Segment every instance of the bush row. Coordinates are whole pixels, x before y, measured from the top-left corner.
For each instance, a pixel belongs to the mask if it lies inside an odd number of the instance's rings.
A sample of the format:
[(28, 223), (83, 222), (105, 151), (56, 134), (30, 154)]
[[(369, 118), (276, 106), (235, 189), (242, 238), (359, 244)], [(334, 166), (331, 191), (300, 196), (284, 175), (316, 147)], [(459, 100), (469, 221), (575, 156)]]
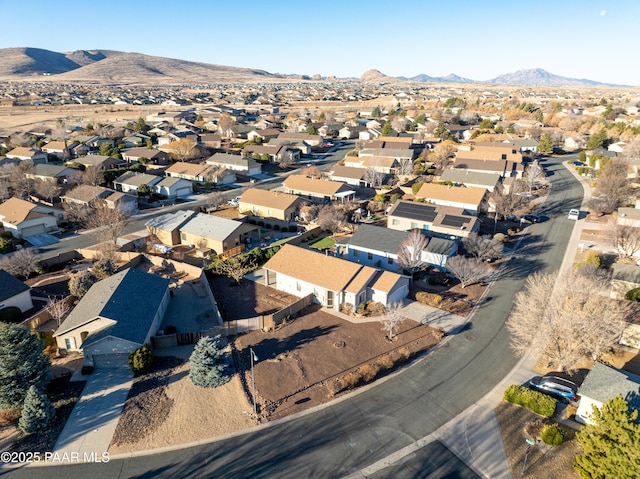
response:
[(557, 404), (557, 400), (549, 396), (522, 386), (513, 384), (507, 387), (504, 393), (504, 400), (510, 403), (522, 406), (541, 416), (549, 418), (553, 416), (555, 412)]

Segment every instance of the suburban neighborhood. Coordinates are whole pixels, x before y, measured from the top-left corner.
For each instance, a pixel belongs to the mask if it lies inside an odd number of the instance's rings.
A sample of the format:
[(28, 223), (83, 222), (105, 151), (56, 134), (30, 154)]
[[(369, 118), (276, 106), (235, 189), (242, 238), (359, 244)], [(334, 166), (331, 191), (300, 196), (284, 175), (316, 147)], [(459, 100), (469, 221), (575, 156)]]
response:
[[(303, 458), (336, 454), (335, 464), (307, 465), (299, 477), (637, 477), (640, 427), (640, 95), (632, 88), (392, 82), (376, 76), (368, 81), (286, 77), (277, 82), (170, 86), (66, 83), (0, 81), (0, 173), (0, 449), (8, 474), (46, 473), (36, 462), (79, 455), (115, 468), (120, 460), (128, 477), (147, 469), (152, 459), (180, 462), (180, 451), (196, 459), (171, 477), (288, 477)], [(280, 473), (274, 470), (280, 444), (296, 442), (310, 453), (284, 461)], [(437, 471), (423, 476), (409, 463), (422, 455), (437, 458)], [(58, 473), (73, 474), (73, 461), (59, 461)], [(334, 428), (353, 436), (332, 440)], [(612, 466), (601, 458), (621, 456)], [(626, 430), (613, 441), (610, 430)]]

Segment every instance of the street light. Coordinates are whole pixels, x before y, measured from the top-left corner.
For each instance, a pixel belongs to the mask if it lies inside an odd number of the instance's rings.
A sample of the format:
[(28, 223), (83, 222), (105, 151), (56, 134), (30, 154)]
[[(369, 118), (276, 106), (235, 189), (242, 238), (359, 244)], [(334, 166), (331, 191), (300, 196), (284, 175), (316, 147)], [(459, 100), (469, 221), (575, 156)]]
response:
[(255, 385), (254, 366), (254, 362), (258, 362), (258, 358), (252, 348), (250, 348), (251, 371), (252, 381), (252, 391), (253, 399), (254, 413), (257, 417), (257, 408), (255, 390)]

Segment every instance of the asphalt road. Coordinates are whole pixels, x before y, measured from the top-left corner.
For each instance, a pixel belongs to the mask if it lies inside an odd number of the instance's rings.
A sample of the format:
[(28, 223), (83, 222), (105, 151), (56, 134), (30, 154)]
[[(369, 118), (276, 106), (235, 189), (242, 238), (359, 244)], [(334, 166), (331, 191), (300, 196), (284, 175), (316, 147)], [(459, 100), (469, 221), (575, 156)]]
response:
[(250, 433), (203, 445), (145, 456), (114, 460), (106, 464), (90, 464), (13, 470), (10, 477), (31, 479), (81, 477), (104, 478), (137, 477), (295, 478), (308, 477), (343, 477), (375, 462), (433, 432), (490, 391), (518, 362), (509, 347), (509, 336), (504, 324), (511, 309), (514, 295), (521, 290), (526, 277), (534, 271), (552, 272), (560, 266), (574, 223), (565, 217), (569, 209), (581, 205), (582, 187), (555, 158), (543, 162), (553, 183), (548, 200), (539, 212), (546, 220), (529, 227), (530, 231), (498, 280), (494, 283), (486, 300), (478, 309), (468, 327), (413, 366), (374, 387), (313, 413)]

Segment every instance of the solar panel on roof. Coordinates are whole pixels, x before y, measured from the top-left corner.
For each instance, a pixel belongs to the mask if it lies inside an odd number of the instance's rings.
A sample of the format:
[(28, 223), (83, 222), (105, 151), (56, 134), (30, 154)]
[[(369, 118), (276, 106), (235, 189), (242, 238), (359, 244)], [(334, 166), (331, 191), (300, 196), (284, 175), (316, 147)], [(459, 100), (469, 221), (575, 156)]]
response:
[(399, 216), (429, 222), (433, 221), (437, 215), (436, 208), (432, 206), (418, 203), (405, 203), (403, 202), (398, 205), (393, 214)]
[(468, 223), (468, 218), (466, 218), (458, 216), (449, 215), (445, 215), (442, 221), (441, 222), (442, 225), (449, 226), (457, 228), (459, 228), (464, 225)]

